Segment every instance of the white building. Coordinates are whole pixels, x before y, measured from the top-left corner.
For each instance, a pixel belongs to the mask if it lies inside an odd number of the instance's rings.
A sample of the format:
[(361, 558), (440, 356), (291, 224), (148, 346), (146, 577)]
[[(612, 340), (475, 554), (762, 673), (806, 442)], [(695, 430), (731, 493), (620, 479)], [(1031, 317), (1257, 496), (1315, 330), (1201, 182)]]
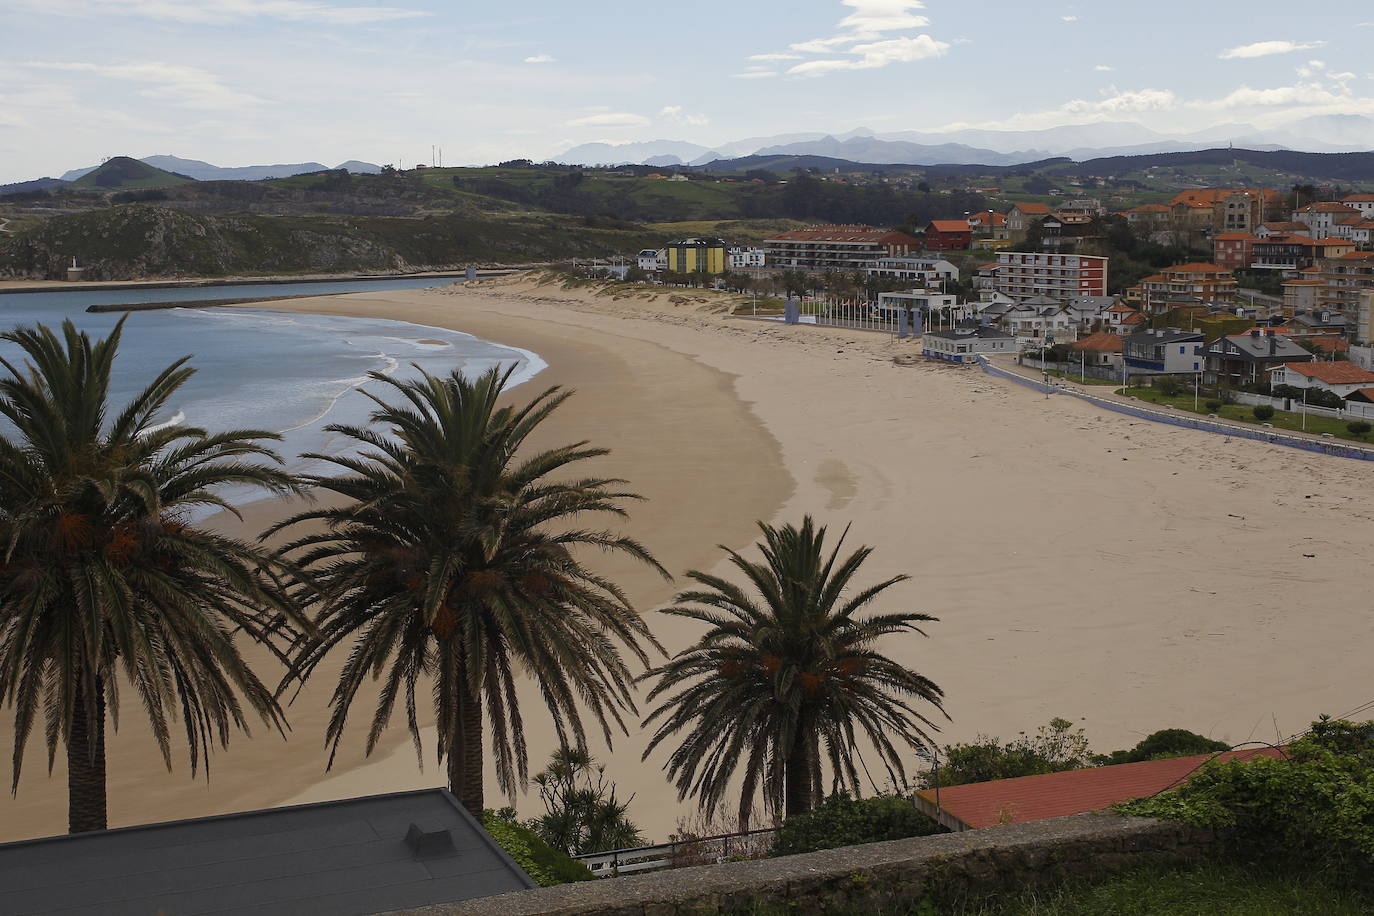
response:
[(1330, 202), (1316, 202), (1292, 213), (1292, 220), (1307, 225), (1316, 238), (1332, 237), (1335, 233), (1336, 227), (1343, 220), (1361, 215), (1360, 211), (1344, 203)]
[(1348, 196), (1340, 202), (1346, 206), (1359, 211), (1365, 218), (1374, 218), (1374, 194), (1362, 193)]
[(649, 272), (663, 271), (667, 269), (667, 254), (666, 249), (646, 249), (640, 251), (637, 256), (637, 265), (639, 269)]
[(957, 281), (959, 274), (958, 268), (948, 260), (933, 258), (905, 257), (888, 257), (879, 259), (866, 271), (871, 276), (908, 281), (915, 283), (938, 283), (942, 281)]
[(731, 270), (759, 269), (764, 267), (766, 263), (766, 249), (759, 247), (737, 247), (730, 247), (727, 252), (727, 267)]
[(1269, 370), (1271, 385), (1286, 385), (1301, 389), (1317, 388), (1345, 397), (1359, 390), (1374, 387), (1374, 374), (1350, 362), (1332, 362), (1315, 361), (1285, 363)]
[(1093, 256), (1023, 252), (998, 252), (997, 290), (1018, 299), (1049, 296), (1065, 299), (1086, 296), (1106, 296), (1108, 258)]
[(922, 352), (925, 357), (961, 363), (973, 361), (977, 355), (995, 353), (1016, 353), (1016, 341), (1009, 333), (990, 327), (979, 326), (958, 328), (953, 330), (928, 332), (922, 336)]

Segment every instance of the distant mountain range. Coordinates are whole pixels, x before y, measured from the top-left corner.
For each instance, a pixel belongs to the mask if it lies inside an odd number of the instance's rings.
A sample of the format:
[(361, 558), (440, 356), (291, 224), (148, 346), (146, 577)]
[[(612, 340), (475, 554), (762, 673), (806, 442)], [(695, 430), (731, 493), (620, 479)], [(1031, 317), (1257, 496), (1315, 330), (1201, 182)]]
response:
[[(331, 167), (317, 162), (237, 167), (219, 167), (203, 161), (186, 159), (170, 155), (154, 155), (139, 160), (155, 168), (192, 178), (199, 181), (230, 180), (256, 181), (271, 178), (282, 178), (304, 173), (323, 171)], [(355, 160), (351, 160), (334, 167), (354, 172), (375, 174), (380, 172), (380, 166)], [(60, 178), (64, 181), (75, 181), (98, 168), (94, 166), (67, 171)]]
[(1106, 122), (1029, 131), (1008, 131), (967, 129), (944, 132), (903, 131), (879, 134), (864, 128), (837, 135), (797, 134), (752, 138), (709, 148), (687, 141), (661, 140), (620, 144), (592, 143), (576, 146), (553, 158), (566, 164), (644, 164), (656, 166), (696, 165), (748, 156), (818, 156), (874, 164), (934, 165), (938, 164), (1008, 166), (1063, 156), (1079, 161), (1109, 157), (1197, 151), (1229, 145), (1254, 150), (1289, 150), (1320, 153), (1374, 151), (1374, 118), (1361, 115), (1312, 116), (1279, 129), (1262, 130), (1247, 124), (1222, 124), (1188, 134), (1163, 134), (1135, 122)]

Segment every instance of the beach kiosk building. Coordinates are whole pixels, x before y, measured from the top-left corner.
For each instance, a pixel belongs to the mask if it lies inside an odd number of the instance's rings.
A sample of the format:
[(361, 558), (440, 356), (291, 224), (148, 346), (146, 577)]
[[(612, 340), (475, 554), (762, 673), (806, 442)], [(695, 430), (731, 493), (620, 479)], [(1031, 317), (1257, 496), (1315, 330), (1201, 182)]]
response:
[(924, 357), (958, 363), (973, 362), (979, 354), (1004, 353), (1015, 353), (1016, 339), (1010, 334), (992, 327), (976, 326), (957, 328), (953, 330), (928, 332), (922, 336), (922, 353)]

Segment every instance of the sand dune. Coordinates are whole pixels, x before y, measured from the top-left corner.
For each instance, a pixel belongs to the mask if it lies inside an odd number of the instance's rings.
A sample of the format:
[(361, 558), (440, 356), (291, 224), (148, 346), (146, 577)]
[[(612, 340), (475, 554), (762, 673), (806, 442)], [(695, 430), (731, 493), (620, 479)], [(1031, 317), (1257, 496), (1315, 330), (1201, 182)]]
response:
[[(1321, 712), (1342, 713), (1374, 696), (1366, 674), (1370, 637), (1367, 546), (1374, 538), (1373, 466), (1136, 420), (1066, 398), (1050, 399), (976, 371), (911, 360), (914, 344), (862, 332), (784, 326), (727, 317), (709, 297), (608, 298), (522, 279), (484, 282), (461, 289), (293, 300), (291, 309), (395, 318), (454, 329), (538, 352), (551, 367), (532, 384), (567, 383), (580, 392), (547, 432), (547, 441), (587, 438), (615, 449), (604, 470), (628, 477), (649, 499), (628, 525), (673, 571), (718, 565), (717, 544), (748, 546), (755, 518), (792, 522), (808, 511), (877, 549), (867, 575), (912, 574), (890, 599), (938, 616), (928, 639), (913, 638), (887, 648), (946, 688), (949, 715), (942, 741), (1031, 730), (1056, 715), (1081, 721), (1098, 750), (1127, 746), (1158, 727), (1185, 727), (1233, 742), (1292, 733)], [(112, 823), (126, 823), (437, 784), (443, 777), (430, 760), (422, 774), (400, 728), (369, 762), (354, 741), (334, 774), (324, 777), (321, 744), (327, 683), (317, 683), (291, 707), (292, 737), (239, 740), (218, 758), (210, 786), (164, 772), (129, 711), (110, 758)], [(682, 810), (663, 778), (661, 756), (641, 764), (642, 735), (632, 735), (599, 752), (651, 836), (664, 837)], [(61, 770), (49, 781), (35, 752), (17, 798), (0, 800), (0, 840), (60, 831), (66, 814)], [(645, 610), (666, 602), (672, 589), (637, 569), (613, 567)], [(650, 612), (654, 629), (670, 651), (692, 640), (692, 628)], [(550, 743), (546, 734), (534, 743), (535, 766)], [(249, 524), (282, 510), (259, 505)]]

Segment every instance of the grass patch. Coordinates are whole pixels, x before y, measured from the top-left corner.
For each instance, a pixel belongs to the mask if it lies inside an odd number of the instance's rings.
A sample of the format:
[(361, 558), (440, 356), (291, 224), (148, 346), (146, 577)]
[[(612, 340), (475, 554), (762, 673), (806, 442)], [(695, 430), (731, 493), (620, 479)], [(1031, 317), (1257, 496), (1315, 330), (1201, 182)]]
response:
[(1065, 379), (1079, 384), (1101, 386), (1116, 386), (1120, 384), (1115, 381), (1083, 376), (1058, 370), (1047, 370), (1049, 375), (1053, 377)]
[[(1277, 872), (1273, 870), (1221, 863), (1183, 869), (1139, 868), (1106, 878), (1077, 880), (1050, 887), (999, 895), (982, 901), (939, 905), (927, 900), (914, 907), (900, 908), (856, 904), (851, 909), (827, 907), (826, 912), (856, 916), (1259, 916), (1356, 916), (1371, 913), (1367, 895), (1337, 881), (1328, 873)], [(732, 911), (750, 916), (776, 916), (805, 911), (805, 907), (757, 907)]]
[[(1147, 387), (1126, 389), (1120, 389), (1117, 393), (1162, 406), (1171, 407), (1185, 412), (1206, 415), (1213, 412), (1206, 407), (1207, 395), (1199, 396), (1195, 412), (1192, 392), (1168, 397), (1156, 389)], [(1370, 439), (1353, 435), (1345, 428), (1350, 419), (1339, 419), (1307, 413), (1305, 423), (1305, 431), (1310, 434), (1330, 433), (1333, 437), (1360, 443), (1368, 443)], [(1303, 414), (1276, 410), (1273, 417), (1266, 421), (1276, 429), (1291, 431), (1304, 431)], [(1251, 405), (1223, 404), (1215, 413), (1221, 418), (1255, 424), (1260, 422), (1253, 416)]]

